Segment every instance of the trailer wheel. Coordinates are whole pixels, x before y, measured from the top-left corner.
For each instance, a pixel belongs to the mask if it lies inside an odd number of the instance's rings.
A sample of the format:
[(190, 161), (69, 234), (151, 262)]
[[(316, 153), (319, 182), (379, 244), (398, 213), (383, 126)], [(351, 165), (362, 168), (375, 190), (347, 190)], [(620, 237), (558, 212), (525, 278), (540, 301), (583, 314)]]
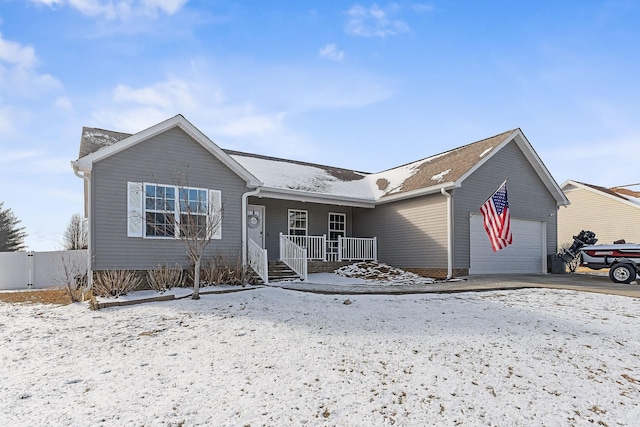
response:
[(615, 283), (623, 283), (628, 284), (633, 281), (636, 277), (636, 269), (628, 264), (616, 264), (610, 268), (609, 272), (609, 276), (611, 280)]

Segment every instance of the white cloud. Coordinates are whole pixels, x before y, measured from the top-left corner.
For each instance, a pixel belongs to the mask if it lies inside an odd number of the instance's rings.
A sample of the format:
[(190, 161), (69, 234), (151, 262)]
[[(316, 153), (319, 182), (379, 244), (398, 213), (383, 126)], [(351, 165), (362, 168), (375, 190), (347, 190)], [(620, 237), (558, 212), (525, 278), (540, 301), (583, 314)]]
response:
[(73, 110), (73, 106), (71, 100), (67, 97), (58, 97), (55, 101), (55, 106), (60, 109), (65, 111), (69, 111)]
[(271, 115), (265, 114), (248, 114), (237, 119), (219, 128), (222, 134), (230, 136), (250, 136), (252, 135), (259, 136), (264, 134), (277, 132), (282, 130), (282, 121), (285, 116), (285, 113), (276, 113)]
[(337, 44), (332, 43), (325, 46), (319, 50), (319, 56), (335, 61), (339, 62), (343, 60), (344, 56), (344, 52), (338, 49)]
[[(24, 95), (33, 95), (47, 90), (63, 88), (61, 84), (56, 78), (48, 74), (39, 74), (35, 71), (38, 61), (35, 50), (32, 46), (26, 46), (14, 41), (4, 39), (0, 32), (0, 89), (3, 96), (13, 93), (20, 93)], [(6, 102), (6, 99), (0, 98), (0, 102)]]
[(160, 13), (168, 15), (172, 15), (176, 13), (185, 5), (188, 0), (122, 0), (118, 1), (108, 0), (31, 0), (32, 2), (51, 7), (58, 7), (67, 6), (77, 10), (86, 16), (95, 17), (101, 16), (109, 20), (127, 20), (134, 17), (146, 16), (154, 18)]
[(431, 12), (435, 9), (433, 5), (429, 4), (417, 3), (411, 4), (411, 8), (417, 13), (424, 13)]
[(273, 155), (308, 158), (318, 149), (312, 146), (313, 135), (307, 135), (304, 130), (296, 129), (289, 120), (293, 116), (300, 116), (316, 110), (327, 109), (358, 108), (379, 102), (392, 96), (393, 89), (388, 82), (378, 76), (348, 67), (337, 70), (333, 67), (324, 68), (316, 65), (312, 68), (249, 63), (231, 64), (221, 68), (206, 61), (195, 61), (191, 67), (178, 70), (164, 79), (142, 86), (120, 84), (113, 87), (110, 97), (98, 95), (91, 105), (92, 121), (86, 125), (126, 132), (137, 132), (177, 114), (182, 114), (208, 136), (223, 147), (252, 152), (267, 152)]
[(409, 26), (404, 22), (398, 19), (392, 17), (397, 14), (400, 8), (395, 2), (383, 9), (375, 3), (368, 8), (360, 5), (356, 5), (352, 7), (346, 12), (348, 19), (345, 30), (348, 34), (364, 37), (383, 37), (392, 36), (410, 31)]
[(34, 49), (30, 46), (24, 46), (18, 43), (4, 39), (0, 32), (0, 61), (18, 66), (22, 68), (32, 68), (37, 62)]
[(4, 165), (12, 164), (19, 161), (30, 160), (42, 155), (42, 152), (36, 150), (4, 151), (4, 149), (2, 155), (0, 158), (0, 164), (6, 164)]
[(162, 82), (152, 86), (135, 89), (125, 85), (120, 84), (115, 88), (113, 96), (113, 101), (117, 103), (125, 103), (130, 102), (152, 107), (163, 108), (167, 108), (172, 106), (179, 107), (181, 103), (180, 100), (185, 99), (190, 97), (190, 91), (187, 82), (173, 80), (166, 82)]
[(610, 187), (638, 182), (637, 160), (634, 156), (626, 154), (637, 151), (637, 146), (640, 139), (640, 131), (636, 130), (627, 133), (606, 138), (594, 138), (588, 141), (582, 140), (572, 140), (571, 135), (565, 138), (563, 144), (557, 147), (547, 149), (543, 154), (546, 164), (556, 179), (561, 183), (568, 179), (575, 180), (605, 187)]

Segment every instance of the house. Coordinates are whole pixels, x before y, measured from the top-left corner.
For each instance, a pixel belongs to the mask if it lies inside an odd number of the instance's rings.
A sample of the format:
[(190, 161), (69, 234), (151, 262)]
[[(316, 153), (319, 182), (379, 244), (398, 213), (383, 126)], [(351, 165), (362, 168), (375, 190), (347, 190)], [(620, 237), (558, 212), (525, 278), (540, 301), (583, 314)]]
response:
[[(426, 276), (443, 277), (489, 273), (546, 273), (547, 255), (556, 252), (557, 210), (568, 201), (520, 129), (516, 129), (376, 174), (222, 149), (182, 116), (178, 115), (133, 135), (92, 128), (83, 128), (79, 159), (72, 162), (74, 173), (85, 180), (85, 213), (89, 220), (90, 271), (113, 269), (146, 270), (162, 263), (187, 262), (184, 248), (175, 236), (162, 231), (163, 215), (167, 215), (158, 198), (160, 194), (173, 197), (180, 188), (176, 177), (193, 195), (223, 209), (223, 219), (207, 254), (239, 259), (263, 274), (267, 262), (283, 259), (303, 277), (311, 260), (318, 263), (373, 259)], [(506, 178), (512, 223), (513, 244), (497, 253), (492, 251), (478, 210)], [(179, 204), (171, 202), (170, 217), (180, 220)]]
[(612, 243), (623, 238), (628, 243), (640, 243), (640, 184), (609, 188), (569, 180), (560, 185), (571, 204), (558, 212), (558, 242), (560, 246), (573, 244), (573, 236), (583, 230), (589, 230), (595, 232), (599, 244)]

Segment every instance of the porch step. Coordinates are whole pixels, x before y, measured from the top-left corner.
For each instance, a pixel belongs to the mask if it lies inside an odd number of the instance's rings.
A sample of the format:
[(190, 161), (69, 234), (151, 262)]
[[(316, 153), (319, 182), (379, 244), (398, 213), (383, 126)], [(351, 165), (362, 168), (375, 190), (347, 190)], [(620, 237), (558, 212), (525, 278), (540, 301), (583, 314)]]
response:
[(300, 276), (298, 275), (285, 264), (279, 260), (274, 262), (269, 262), (268, 267), (268, 276), (270, 282), (275, 281), (289, 280), (296, 279), (300, 279)]

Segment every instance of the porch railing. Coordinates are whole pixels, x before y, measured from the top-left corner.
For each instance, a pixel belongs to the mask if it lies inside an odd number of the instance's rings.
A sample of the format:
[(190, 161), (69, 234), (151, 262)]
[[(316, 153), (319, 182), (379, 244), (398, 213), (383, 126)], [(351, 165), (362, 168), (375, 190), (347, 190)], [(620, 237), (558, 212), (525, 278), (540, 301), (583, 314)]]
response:
[(295, 235), (283, 235), (283, 236), (302, 248), (306, 248), (308, 260), (326, 261), (326, 256), (327, 242), (326, 235), (317, 236)]
[(337, 243), (338, 248), (337, 253), (338, 257), (337, 261), (377, 261), (377, 237), (369, 238), (339, 237)]
[(248, 238), (248, 249), (247, 253), (248, 257), (248, 262), (250, 266), (258, 275), (262, 279), (265, 284), (268, 284), (268, 265), (267, 250), (262, 248), (254, 241), (250, 238)]
[(297, 274), (298, 274), (303, 281), (307, 281), (307, 272), (308, 250), (295, 242), (291, 237), (306, 237), (304, 236), (296, 236), (284, 235), (280, 232), (280, 260), (290, 268)]

